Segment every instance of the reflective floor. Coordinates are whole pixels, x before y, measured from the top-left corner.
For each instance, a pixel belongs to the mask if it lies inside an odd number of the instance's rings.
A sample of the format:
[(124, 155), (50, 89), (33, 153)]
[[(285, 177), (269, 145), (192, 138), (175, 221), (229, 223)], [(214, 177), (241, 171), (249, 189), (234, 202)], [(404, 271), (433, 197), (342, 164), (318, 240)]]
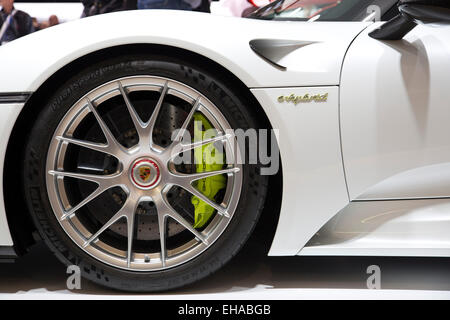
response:
[[(57, 299), (90, 299), (110, 297), (115, 298), (185, 299), (393, 299), (397, 298), (418, 299), (450, 299), (450, 259), (438, 258), (322, 257), (266, 257), (263, 249), (254, 238), (234, 259), (221, 270), (202, 282), (172, 293), (145, 295), (125, 295), (119, 292), (106, 289), (87, 281), (81, 281), (82, 290), (68, 290), (66, 286), (67, 271), (42, 243), (33, 247), (30, 253), (13, 264), (0, 264), (0, 299)], [(367, 269), (369, 265), (378, 265), (381, 270), (381, 290), (367, 290)]]

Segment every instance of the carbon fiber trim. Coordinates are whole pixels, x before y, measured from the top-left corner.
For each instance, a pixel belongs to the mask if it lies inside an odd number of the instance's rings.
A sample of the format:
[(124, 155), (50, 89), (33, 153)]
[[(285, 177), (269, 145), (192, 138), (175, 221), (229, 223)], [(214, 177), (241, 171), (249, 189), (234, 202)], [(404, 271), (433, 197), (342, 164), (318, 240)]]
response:
[(17, 255), (13, 247), (7, 246), (0, 246), (0, 263), (9, 263), (14, 262), (17, 257)]
[(25, 103), (31, 95), (31, 93), (23, 93), (20, 92), (16, 93), (0, 93), (0, 104), (13, 103)]
[(277, 68), (284, 71), (288, 68), (280, 64), (283, 57), (294, 51), (298, 49), (315, 43), (315, 42), (310, 41), (288, 40), (272, 39), (254, 39), (249, 42), (251, 49), (262, 58)]

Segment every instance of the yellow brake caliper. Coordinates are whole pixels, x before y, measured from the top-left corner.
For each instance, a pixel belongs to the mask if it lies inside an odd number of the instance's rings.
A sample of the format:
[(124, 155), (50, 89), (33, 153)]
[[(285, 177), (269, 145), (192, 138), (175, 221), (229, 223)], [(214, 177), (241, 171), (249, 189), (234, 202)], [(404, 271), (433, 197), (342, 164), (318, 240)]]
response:
[[(224, 161), (224, 153), (215, 148), (213, 142), (194, 149), (195, 169), (197, 173), (214, 171), (222, 169)], [(209, 199), (213, 201), (217, 193), (226, 186), (226, 178), (222, 175), (218, 175), (198, 180), (197, 181), (195, 187), (204, 195)], [(215, 209), (197, 197), (192, 195), (191, 202), (195, 209), (195, 221), (193, 227), (196, 228), (201, 228), (206, 224), (214, 213)], [(198, 112), (194, 114), (194, 141), (204, 139), (205, 132), (210, 129), (214, 129), (210, 122), (206, 118), (203, 114)], [(216, 163), (216, 159), (221, 159), (222, 163)]]

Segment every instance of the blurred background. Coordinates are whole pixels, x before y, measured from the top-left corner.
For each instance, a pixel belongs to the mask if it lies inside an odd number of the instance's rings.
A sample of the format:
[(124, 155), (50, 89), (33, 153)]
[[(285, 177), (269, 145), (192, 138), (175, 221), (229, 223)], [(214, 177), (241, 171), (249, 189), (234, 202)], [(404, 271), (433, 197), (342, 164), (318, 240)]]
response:
[(257, 10), (263, 8), (257, 12), (263, 18), (279, 11), (280, 17), (285, 18), (291, 17), (311, 21), (318, 20), (323, 12), (339, 6), (342, 2), (341, 0), (258, 0), (80, 0), (58, 0), (54, 1), (24, 0), (0, 0), (0, 45), (37, 31), (65, 22), (90, 16), (126, 10), (167, 9), (203, 12), (207, 14), (241, 17), (248, 17)]
[(244, 16), (269, 3), (272, 0), (222, 0), (218, 1), (204, 0), (84, 0), (80, 1), (72, 0), (41, 1), (33, 0), (20, 1), (8, 0), (0, 0), (0, 45), (30, 33), (44, 29), (65, 22), (89, 16), (124, 10), (161, 9), (166, 9), (196, 11), (220, 15), (231, 16)]

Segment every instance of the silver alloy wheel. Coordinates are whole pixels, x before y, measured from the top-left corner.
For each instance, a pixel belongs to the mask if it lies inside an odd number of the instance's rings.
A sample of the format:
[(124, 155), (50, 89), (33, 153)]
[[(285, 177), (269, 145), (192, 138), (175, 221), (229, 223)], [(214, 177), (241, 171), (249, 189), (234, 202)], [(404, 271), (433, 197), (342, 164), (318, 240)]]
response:
[[(238, 204), (242, 186), (242, 167), (240, 159), (239, 148), (234, 148), (235, 138), (230, 132), (231, 127), (219, 109), (203, 95), (194, 89), (182, 83), (166, 78), (151, 76), (130, 76), (106, 83), (89, 92), (71, 107), (59, 124), (53, 135), (47, 155), (46, 168), (46, 184), (50, 203), (58, 221), (65, 232), (80, 248), (93, 257), (109, 265), (123, 269), (137, 271), (152, 271), (166, 269), (187, 262), (200, 254), (214, 243), (224, 231), (231, 220)], [(228, 165), (221, 170), (205, 172), (186, 173), (178, 172), (174, 163), (174, 158), (181, 153), (212, 143), (223, 142)], [(172, 95), (189, 103), (191, 108), (181, 128), (167, 147), (161, 147), (153, 141), (153, 132), (165, 98)], [(133, 252), (133, 231), (135, 227), (135, 214), (139, 204), (149, 200), (156, 206), (159, 231), (160, 253)], [(121, 188), (126, 195), (126, 199), (119, 210), (111, 215), (110, 219), (96, 232), (89, 231), (77, 216), (77, 211), (97, 199), (102, 193), (116, 187)], [(140, 141), (131, 147), (127, 148), (118, 142), (97, 108), (110, 99), (122, 96)], [(181, 187), (192, 195), (196, 196), (215, 209), (216, 214), (204, 228), (197, 230), (169, 203), (167, 193), (174, 186)], [(112, 156), (118, 160), (117, 171), (106, 174), (90, 174), (65, 171), (64, 164), (67, 158), (68, 145), (74, 145), (87, 150)], [(217, 133), (213, 138), (186, 143), (182, 138), (190, 123), (195, 112), (201, 112), (215, 128)], [(193, 184), (196, 180), (223, 174), (226, 178), (226, 186), (222, 202), (217, 203), (201, 193)], [(148, 122), (143, 122), (129, 97), (131, 92), (146, 91), (159, 92), (160, 95)], [(73, 134), (85, 117), (93, 114), (107, 143), (100, 143), (74, 138)], [(126, 218), (127, 236), (127, 249), (123, 250), (101, 240), (101, 234), (115, 223)], [(175, 248), (167, 249), (166, 244), (167, 235), (166, 226), (168, 218), (175, 220), (193, 235), (191, 240)], [(69, 195), (64, 182), (66, 178), (88, 181), (97, 185), (96, 189), (75, 205), (71, 204)], [(145, 171), (141, 178), (138, 170)]]

